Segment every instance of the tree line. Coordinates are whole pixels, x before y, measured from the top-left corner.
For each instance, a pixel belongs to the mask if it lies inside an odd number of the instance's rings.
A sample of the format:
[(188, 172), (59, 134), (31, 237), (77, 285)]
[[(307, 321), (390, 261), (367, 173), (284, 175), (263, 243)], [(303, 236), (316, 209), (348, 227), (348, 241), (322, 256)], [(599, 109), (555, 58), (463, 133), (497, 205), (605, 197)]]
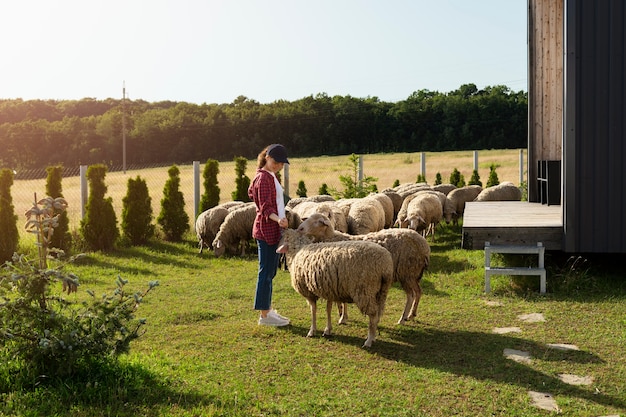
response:
[(122, 164), (125, 150), (127, 165), (186, 163), (196, 160), (230, 161), (237, 157), (254, 159), (261, 148), (270, 143), (283, 143), (293, 157), (311, 157), (323, 155), (368, 154), (374, 153), (524, 148), (527, 144), (527, 92), (515, 92), (504, 86), (487, 87), (479, 90), (474, 84), (465, 84), (458, 89), (447, 93), (425, 90), (416, 91), (405, 100), (393, 103), (382, 101), (375, 97), (329, 96), (323, 93), (293, 101), (278, 100), (265, 105), (241, 95), (229, 104), (197, 104), (170, 101), (152, 102), (116, 99), (97, 100), (89, 98), (78, 100), (0, 100), (0, 166), (18, 170), (34, 169), (52, 165), (73, 166), (99, 164), (114, 166)]

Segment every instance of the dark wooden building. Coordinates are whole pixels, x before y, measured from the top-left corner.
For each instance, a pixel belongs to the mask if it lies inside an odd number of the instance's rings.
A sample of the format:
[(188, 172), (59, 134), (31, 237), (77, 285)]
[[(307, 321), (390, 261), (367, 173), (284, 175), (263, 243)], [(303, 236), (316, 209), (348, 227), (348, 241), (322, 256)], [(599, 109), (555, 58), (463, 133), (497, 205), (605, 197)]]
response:
[[(560, 250), (569, 253), (626, 253), (626, 2), (622, 0), (528, 0), (528, 77), (529, 113), (528, 164), (528, 204), (557, 205), (561, 208), (561, 235)], [(476, 249), (485, 239), (515, 244), (515, 237), (507, 238), (504, 229), (496, 235), (493, 230), (477, 244), (475, 235), (471, 246)], [(464, 230), (464, 237), (472, 241), (472, 234)], [(533, 240), (532, 234), (527, 236), (526, 244)], [(552, 249), (559, 245), (552, 241)], [(540, 240), (540, 227), (537, 232)]]

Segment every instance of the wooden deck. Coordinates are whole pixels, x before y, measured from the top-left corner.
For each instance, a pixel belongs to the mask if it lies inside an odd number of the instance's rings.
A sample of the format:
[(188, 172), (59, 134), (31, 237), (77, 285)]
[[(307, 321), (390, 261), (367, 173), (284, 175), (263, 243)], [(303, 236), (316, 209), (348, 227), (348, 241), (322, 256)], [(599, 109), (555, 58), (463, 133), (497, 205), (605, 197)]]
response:
[(528, 245), (535, 246), (538, 242), (542, 242), (546, 249), (560, 251), (562, 250), (563, 229), (562, 209), (560, 205), (545, 205), (520, 201), (499, 201), (497, 202), (471, 202), (466, 204), (463, 219), (462, 245), (463, 249), (483, 250), (487, 241), (494, 245)]

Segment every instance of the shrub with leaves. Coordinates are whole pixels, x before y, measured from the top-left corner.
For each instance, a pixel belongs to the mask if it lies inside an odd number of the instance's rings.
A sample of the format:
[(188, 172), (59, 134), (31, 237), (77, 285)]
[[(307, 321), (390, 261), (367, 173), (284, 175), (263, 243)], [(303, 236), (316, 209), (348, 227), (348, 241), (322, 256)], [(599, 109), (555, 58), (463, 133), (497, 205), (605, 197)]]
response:
[(427, 182), (425, 176), (422, 174), (418, 174), (416, 181), (416, 183), (425, 183)]
[(457, 168), (454, 168), (451, 174), (449, 179), (449, 183), (454, 185), (458, 187), (461, 180), (461, 174), (458, 170)]
[(330, 193), (328, 185), (326, 183), (322, 183), (319, 189), (318, 190), (318, 194), (321, 195), (330, 195)]
[[(58, 225), (59, 211), (64, 211), (67, 205), (64, 199), (47, 197), (35, 203), (27, 213), (26, 231), (37, 235), (38, 258), (35, 262), (18, 253), (0, 269), (0, 338), (2, 345), (0, 352), (0, 361), (12, 371), (15, 385), (19, 379), (35, 385), (46, 379), (57, 377), (67, 377), (92, 364), (113, 359), (118, 355), (128, 351), (130, 342), (140, 336), (146, 320), (134, 318), (134, 314), (145, 295), (153, 288), (158, 285), (158, 281), (152, 281), (144, 292), (129, 293), (125, 289), (126, 281), (118, 276), (113, 294), (99, 297), (87, 289), (91, 299), (82, 302), (69, 300), (63, 297), (78, 291), (79, 284), (78, 277), (64, 271), (65, 265), (74, 261), (83, 255), (72, 256), (67, 262), (49, 257), (52, 231)], [(54, 267), (48, 267), (48, 260), (55, 263)]]
[(19, 235), (17, 227), (17, 217), (15, 214), (10, 189), (13, 183), (13, 171), (5, 168), (0, 171), (0, 259), (0, 264), (10, 260), (17, 249), (19, 241)]
[(107, 251), (112, 250), (119, 236), (119, 231), (117, 227), (117, 218), (113, 206), (111, 197), (105, 198), (107, 187), (104, 181), (107, 170), (107, 166), (100, 164), (90, 166), (87, 170), (87, 176), (89, 187), (89, 196), (86, 208), (85, 216), (81, 221), (80, 231), (89, 249)]
[(217, 177), (219, 173), (219, 161), (211, 159), (208, 159), (205, 164), (203, 174), (203, 180), (204, 192), (201, 197), (199, 211), (200, 213), (218, 205), (220, 200), (220, 190)]
[(471, 179), (470, 177), (469, 185), (478, 185), (482, 187), (483, 184), (482, 183), (480, 180), (480, 176), (479, 175), (478, 170), (474, 169), (472, 175)]
[(127, 195), (123, 198), (122, 221), (122, 229), (124, 237), (128, 239), (132, 245), (140, 245), (145, 243), (154, 236), (155, 226), (152, 222), (153, 218), (152, 204), (152, 200), (149, 193), (146, 181), (139, 176), (135, 179), (129, 178), (127, 190)]
[(438, 171), (436, 174), (434, 185), (438, 185), (442, 184), (442, 177), (440, 173)]
[(343, 191), (332, 190), (333, 197), (340, 198), (362, 198), (373, 192), (378, 191), (375, 182), (379, 179), (369, 176), (365, 176), (359, 181), (358, 174), (359, 156), (353, 153), (349, 158), (351, 169), (351, 175), (341, 175), (339, 178), (340, 182), (345, 186)]
[(189, 217), (185, 210), (185, 203), (183, 194), (180, 190), (180, 170), (175, 164), (167, 170), (169, 177), (165, 184), (163, 191), (163, 196), (161, 202), (161, 210), (157, 219), (157, 223), (161, 226), (166, 240), (174, 242), (181, 242), (183, 235), (190, 229), (189, 221)]

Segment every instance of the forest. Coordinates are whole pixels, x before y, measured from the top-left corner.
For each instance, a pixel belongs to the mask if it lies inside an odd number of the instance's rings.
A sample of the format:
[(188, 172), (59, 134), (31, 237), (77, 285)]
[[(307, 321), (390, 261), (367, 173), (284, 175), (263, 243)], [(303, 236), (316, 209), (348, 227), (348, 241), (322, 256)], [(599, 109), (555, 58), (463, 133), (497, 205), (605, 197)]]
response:
[(254, 158), (266, 144), (282, 142), (289, 150), (290, 156), (299, 157), (373, 153), (525, 148), (527, 144), (528, 94), (523, 91), (514, 92), (505, 86), (495, 86), (479, 89), (473, 84), (464, 84), (459, 89), (446, 93), (424, 90), (415, 91), (404, 100), (392, 103), (381, 101), (375, 97), (329, 96), (323, 93), (293, 101), (278, 100), (266, 105), (244, 96), (237, 97), (231, 104), (198, 104), (170, 101), (152, 102), (124, 99), (38, 100), (0, 99), (0, 168), (9, 168), (17, 171), (39, 169), (54, 165), (69, 167), (102, 163), (111, 167), (123, 165), (134, 166), (165, 164), (180, 164), (205, 160), (231, 161), (236, 157)]

